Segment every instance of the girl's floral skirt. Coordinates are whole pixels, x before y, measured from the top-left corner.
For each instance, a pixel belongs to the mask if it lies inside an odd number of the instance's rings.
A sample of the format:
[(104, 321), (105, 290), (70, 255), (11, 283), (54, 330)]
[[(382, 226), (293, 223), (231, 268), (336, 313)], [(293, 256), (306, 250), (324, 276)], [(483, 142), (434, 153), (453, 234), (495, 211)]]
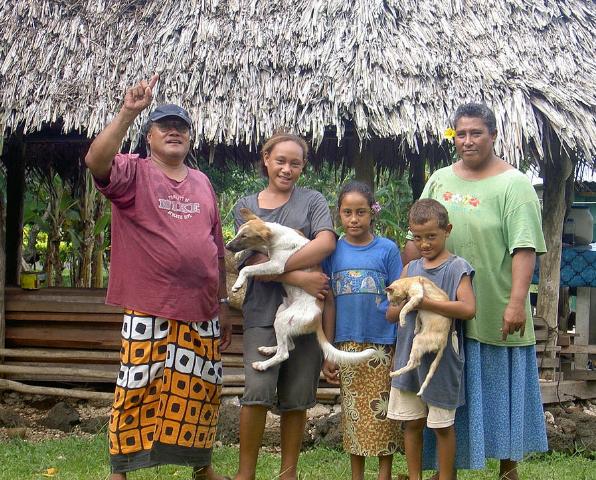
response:
[(400, 426), (399, 422), (386, 418), (387, 413), (391, 380), (389, 374), (391, 370), (394, 350), (394, 346), (368, 343), (343, 342), (338, 345), (339, 350), (354, 352), (361, 351), (367, 348), (372, 348), (376, 350), (376, 354), (365, 363), (354, 365), (342, 366), (340, 371), (342, 406), (343, 440), (344, 448), (347, 453), (363, 456), (370, 456), (391, 455), (396, 451), (398, 446), (397, 442)]

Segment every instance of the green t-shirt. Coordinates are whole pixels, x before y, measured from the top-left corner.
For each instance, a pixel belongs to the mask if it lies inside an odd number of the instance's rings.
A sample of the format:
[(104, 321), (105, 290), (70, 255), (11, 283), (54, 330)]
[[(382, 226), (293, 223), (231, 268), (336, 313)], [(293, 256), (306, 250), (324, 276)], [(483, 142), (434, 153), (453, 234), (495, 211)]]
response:
[(447, 208), (453, 228), (447, 242), (447, 248), (453, 253), (466, 259), (475, 269), (474, 287), (477, 303), (476, 319), (466, 322), (466, 336), (491, 345), (525, 346), (535, 344), (535, 339), (529, 297), (526, 302), (527, 319), (524, 337), (518, 333), (509, 336), (505, 342), (501, 340), (502, 316), (510, 297), (512, 278), (512, 253), (517, 248), (533, 248), (538, 255), (547, 251), (541, 228), (541, 218), (540, 205), (535, 191), (527, 177), (516, 169), (512, 169), (495, 176), (479, 180), (468, 180), (458, 177), (450, 166), (436, 171), (427, 182), (420, 198), (435, 198)]

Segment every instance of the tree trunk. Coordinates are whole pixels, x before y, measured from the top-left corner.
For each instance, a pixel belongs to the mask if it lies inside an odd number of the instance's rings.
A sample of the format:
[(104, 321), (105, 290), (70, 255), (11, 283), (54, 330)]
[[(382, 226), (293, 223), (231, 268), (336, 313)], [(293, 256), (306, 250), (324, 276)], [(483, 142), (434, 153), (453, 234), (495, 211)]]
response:
[(550, 139), (550, 158), (545, 159), (542, 172), (544, 185), (543, 198), (543, 230), (548, 252), (540, 257), (540, 276), (538, 292), (537, 315), (545, 320), (548, 326), (548, 336), (545, 356), (554, 358), (557, 339), (557, 330), (562, 238), (563, 225), (566, 207), (565, 194), (565, 189), (568, 177), (573, 174), (573, 164), (567, 153), (561, 149), (560, 144), (553, 134)]
[[(94, 238), (93, 247), (93, 253), (91, 269), (92, 283), (92, 288), (103, 288), (103, 265), (104, 249), (103, 245), (104, 241), (104, 232), (100, 231)], [(104, 196), (96, 192), (97, 198), (95, 205), (95, 209), (93, 217), (95, 225), (103, 216), (106, 210), (106, 206), (107, 202)]]
[(7, 284), (18, 285), (20, 278), (23, 236), (23, 222), (25, 179), (25, 169), (24, 146), (21, 128), (10, 139), (3, 154), (7, 170), (7, 194), (6, 217), (6, 275), (5, 279)]
[(60, 178), (56, 183), (52, 177), (49, 192), (49, 203), (47, 251), (44, 268), (47, 275), (48, 286), (53, 286), (60, 287), (63, 283), (62, 274), (63, 266), (60, 254), (60, 244), (62, 237), (62, 226), (64, 219), (64, 213), (62, 210), (62, 199), (64, 195), (64, 187)]
[(86, 181), (85, 188), (80, 198), (81, 206), (80, 211), (82, 227), (81, 238), (82, 241), (79, 260), (80, 264), (79, 273), (76, 283), (77, 287), (91, 288), (92, 280), (92, 269), (94, 246), (95, 236), (94, 232), (95, 226), (95, 220), (94, 216), (96, 209), (97, 192), (93, 185), (92, 177), (88, 169), (85, 173)]

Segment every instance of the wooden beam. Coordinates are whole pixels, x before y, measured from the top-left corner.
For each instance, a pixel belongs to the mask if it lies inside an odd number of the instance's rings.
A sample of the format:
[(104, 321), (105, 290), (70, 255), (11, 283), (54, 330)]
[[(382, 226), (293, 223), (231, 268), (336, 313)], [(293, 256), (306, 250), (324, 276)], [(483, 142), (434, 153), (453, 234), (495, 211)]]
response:
[[(115, 381), (118, 373), (119, 367), (115, 365), (112, 368), (113, 371), (108, 371), (97, 369), (69, 367), (51, 367), (43, 365), (26, 366), (26, 365), (5, 365), (0, 365), (0, 373), (27, 375), (41, 378), (49, 376), (76, 377), (76, 381), (93, 381), (93, 379), (103, 379)], [(238, 384), (243, 385), (245, 380), (244, 374), (236, 375), (223, 375), (223, 384)]]
[(543, 404), (556, 403), (560, 401), (574, 401), (580, 399), (591, 399), (596, 398), (596, 382), (589, 382), (577, 380), (563, 380), (559, 382), (555, 381), (541, 381), (540, 384), (542, 399)]
[(368, 184), (373, 191), (375, 186), (375, 161), (373, 151), (373, 146), (370, 140), (360, 144), (354, 139), (353, 150), (353, 164), (356, 181), (357, 180)]
[(426, 156), (415, 152), (409, 152), (408, 155), (410, 168), (409, 169), (409, 182), (412, 192), (412, 200), (416, 201), (420, 196), (426, 183), (425, 174)]
[[(591, 293), (589, 287), (578, 287), (577, 290), (576, 305), (575, 330), (578, 335), (575, 339), (574, 344), (575, 347), (584, 346), (589, 346), (590, 315), (591, 303)], [(596, 353), (596, 345), (593, 345), (593, 351), (586, 350), (585, 353), (581, 353), (577, 350), (574, 360), (576, 368), (583, 369), (587, 369), (588, 357), (588, 353)]]
[(56, 396), (61, 396), (73, 398), (99, 400), (112, 401), (114, 397), (114, 393), (97, 392), (73, 389), (57, 388), (53, 387), (33, 386), (10, 380), (0, 379), (0, 390), (9, 390), (22, 393), (33, 394)]
[[(540, 274), (538, 292), (537, 315), (545, 320), (548, 327), (548, 337), (546, 343), (549, 347), (556, 345), (557, 337), (558, 312), (560, 281), (560, 271), (562, 244), (562, 233), (566, 207), (566, 199), (565, 195), (568, 179), (573, 173), (573, 162), (567, 153), (563, 150), (560, 142), (552, 130), (545, 128), (545, 158), (541, 166), (544, 181), (542, 226), (548, 252), (540, 257)], [(545, 355), (554, 357), (555, 351), (547, 348)]]
[[(5, 240), (6, 218), (6, 208), (3, 194), (0, 193), (0, 348), (4, 348), (5, 344), (5, 328), (6, 324), (5, 313), (5, 284), (6, 262)], [(0, 364), (2, 363), (3, 359), (0, 353)]]
[(19, 128), (10, 138), (3, 153), (4, 162), (6, 166), (7, 178), (6, 232), (6, 284), (18, 285), (21, 265), (23, 230), (24, 196), (25, 186), (25, 167), (24, 148), (22, 128)]
[(587, 356), (589, 354), (596, 354), (596, 345), (582, 345), (575, 343), (577, 344), (566, 346), (567, 347), (562, 347), (560, 353), (563, 354), (576, 354), (576, 358), (575, 360), (576, 364), (576, 368), (583, 369), (587, 368), (585, 362), (581, 365), (577, 365), (578, 362), (577, 359), (578, 354)]

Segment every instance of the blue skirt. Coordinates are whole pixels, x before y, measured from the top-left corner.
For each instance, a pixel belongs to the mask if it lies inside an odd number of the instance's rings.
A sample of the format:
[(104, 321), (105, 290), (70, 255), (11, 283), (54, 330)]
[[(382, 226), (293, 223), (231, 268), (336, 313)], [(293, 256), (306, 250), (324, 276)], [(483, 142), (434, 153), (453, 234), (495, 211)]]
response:
[[(539, 383), (535, 349), (534, 345), (523, 347), (504, 347), (485, 344), (467, 338), (464, 343), (465, 347), (465, 376), (466, 404), (457, 409), (455, 423), (457, 444), (456, 459), (456, 469), (483, 469), (486, 465), (485, 458), (522, 460), (525, 455), (531, 452), (545, 452), (548, 448)], [(425, 428), (424, 441), (424, 469), (436, 469), (436, 446), (434, 434), (431, 430)]]

